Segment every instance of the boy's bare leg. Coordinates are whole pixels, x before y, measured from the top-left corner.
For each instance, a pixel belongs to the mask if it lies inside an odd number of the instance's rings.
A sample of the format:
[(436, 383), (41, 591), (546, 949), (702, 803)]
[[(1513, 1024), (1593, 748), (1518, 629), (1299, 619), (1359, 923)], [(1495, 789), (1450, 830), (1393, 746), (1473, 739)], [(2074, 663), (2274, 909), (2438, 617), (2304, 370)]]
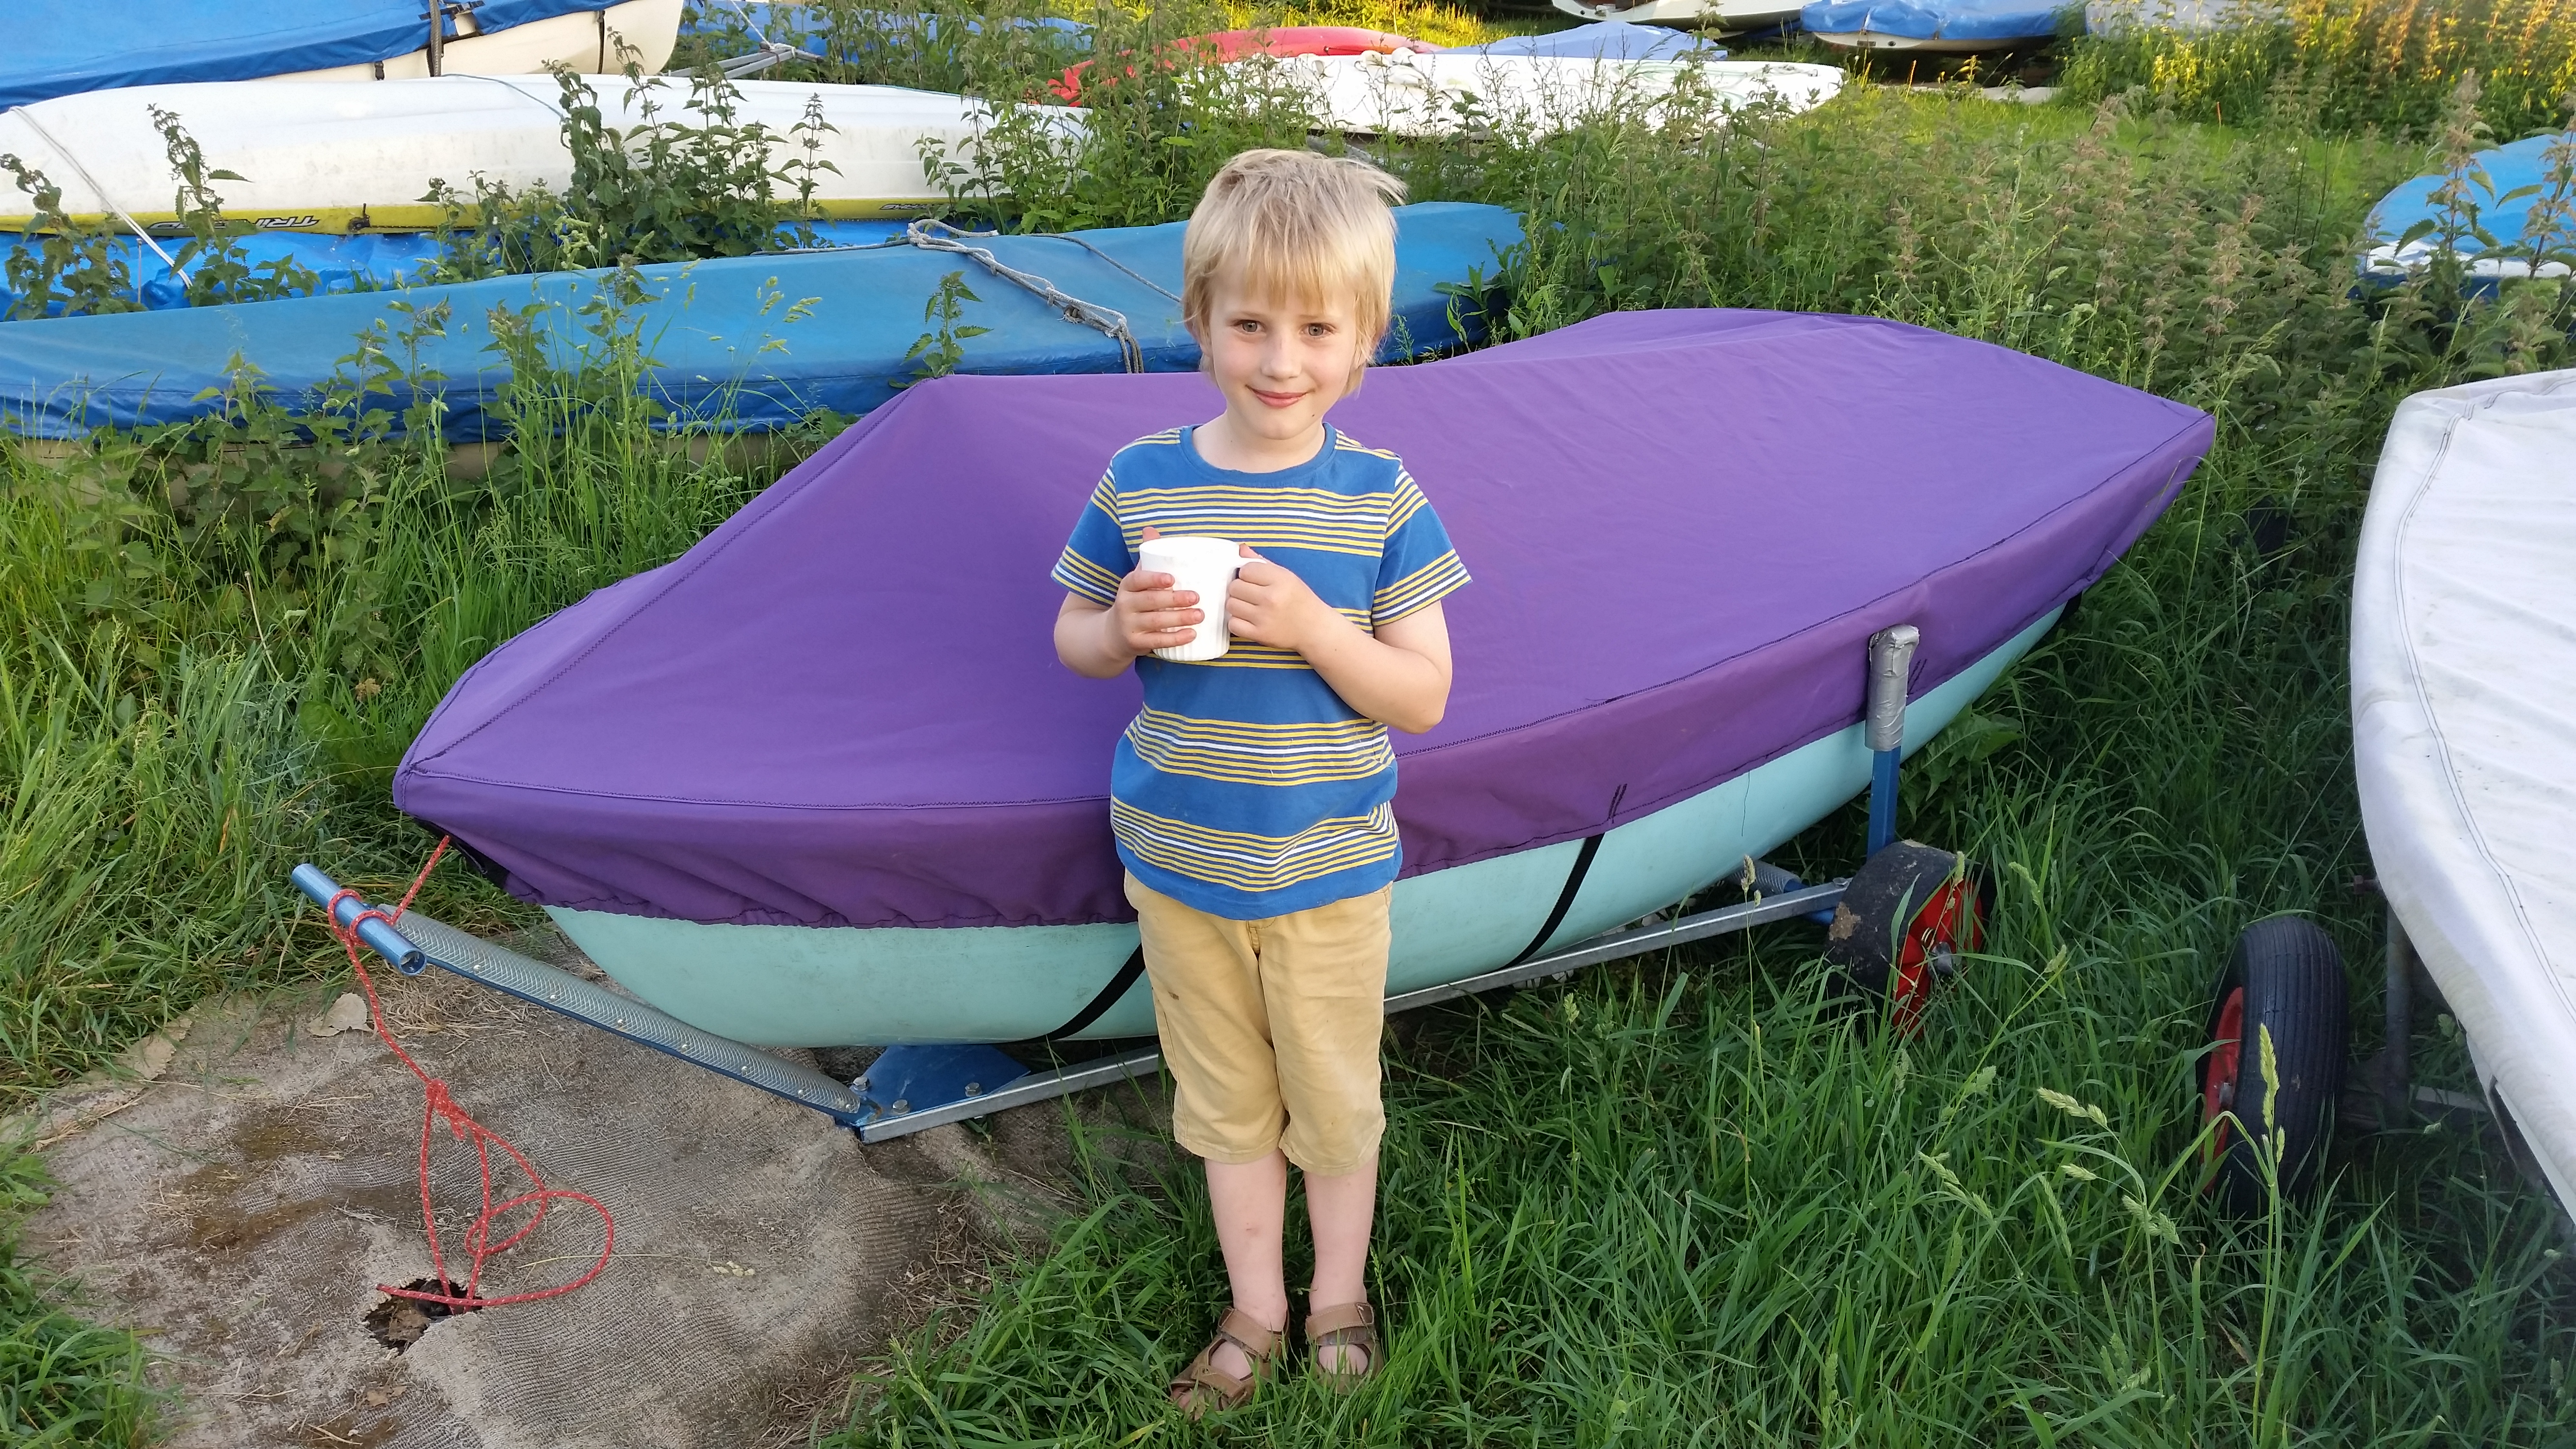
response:
[[(1242, 1165), (1205, 1161), (1211, 1205), (1235, 1307), (1274, 1331), (1285, 1329), (1290, 1312), (1284, 1278), (1283, 1245), (1287, 1162), (1276, 1150), (1264, 1159)], [(1243, 1377), (1251, 1372), (1251, 1364), (1237, 1347), (1225, 1342), (1214, 1357), (1214, 1366), (1224, 1373)]]
[[(1359, 1303), (1367, 1298), (1365, 1279), (1377, 1181), (1378, 1158), (1373, 1151), (1359, 1169), (1333, 1177), (1307, 1173), (1304, 1182), (1315, 1252), (1315, 1268), (1310, 1298), (1310, 1308)], [(1359, 1371), (1366, 1356), (1345, 1348), (1328, 1349), (1319, 1366), (1331, 1372)]]

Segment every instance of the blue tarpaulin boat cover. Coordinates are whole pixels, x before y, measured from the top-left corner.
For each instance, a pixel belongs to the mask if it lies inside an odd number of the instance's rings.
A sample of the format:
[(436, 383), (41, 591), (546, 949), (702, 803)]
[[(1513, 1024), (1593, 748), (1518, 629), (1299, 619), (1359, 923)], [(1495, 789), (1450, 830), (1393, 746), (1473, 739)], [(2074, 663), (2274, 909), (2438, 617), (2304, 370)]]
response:
[(1473, 53), (1500, 56), (1543, 56), (1572, 58), (1677, 61), (1686, 60), (1709, 61), (1725, 58), (1725, 49), (1703, 42), (1698, 35), (1661, 26), (1641, 25), (1612, 18), (1543, 34), (1513, 36), (1481, 44), (1449, 48), (1449, 53)]
[[(237, 239), (240, 261), (256, 274), (276, 262), (313, 272), (318, 293), (339, 293), (396, 287), (420, 279), (442, 255), (445, 243), (434, 233), (373, 232), (350, 235), (283, 233), (257, 233)], [(151, 311), (188, 306), (187, 285), (158, 254), (130, 236), (108, 239), (106, 245), (127, 270), (132, 298)], [(906, 223), (892, 220), (858, 219), (814, 222), (809, 227), (815, 244), (838, 247), (879, 244), (903, 233)], [(31, 251), (27, 241), (0, 238), (0, 319), (15, 317), (23, 300), (6, 279), (5, 265)], [(183, 240), (164, 238), (160, 249), (179, 261)]]
[[(798, 0), (703, 0), (684, 11), (680, 34), (721, 39), (738, 34), (759, 42), (786, 44), (822, 59), (857, 60), (881, 41), (893, 39), (917, 26), (925, 37), (936, 40), (941, 17), (934, 13), (844, 11), (837, 19), (827, 8)], [(1058, 17), (1013, 17), (1006, 22), (1010, 28), (1045, 34), (1073, 55), (1088, 52), (1092, 27), (1082, 22)], [(966, 34), (982, 34), (984, 22), (969, 17), (963, 24)]]
[[(2475, 154), (2471, 164), (2484, 172), (2484, 181), (2470, 177), (2469, 200), (2478, 207), (2475, 222), (2508, 250), (2524, 237), (2534, 203), (2549, 192), (2549, 149), (2569, 139), (2565, 133), (2552, 132)], [(2448, 178), (2435, 174), (2413, 178), (2399, 185), (2377, 204), (2370, 216), (2371, 243), (2394, 243), (2419, 222), (2440, 222), (2432, 195)], [(2561, 250), (2576, 242), (2576, 224), (2563, 221), (2554, 245)], [(2484, 250), (2484, 244), (2472, 236), (2462, 236), (2456, 248), (2463, 253)]]
[[(655, 362), (646, 386), (680, 421), (769, 430), (822, 410), (861, 415), (882, 404), (920, 371), (912, 350), (925, 331), (924, 306), (952, 272), (975, 294), (958, 322), (990, 330), (961, 341), (959, 372), (997, 374), (1116, 372), (1126, 366), (1119, 343), (963, 255), (899, 244), (879, 248), (758, 256), (634, 269), (644, 299), (627, 308), (619, 328), (637, 334)], [(512, 375), (509, 361), (494, 348), (490, 317), (497, 310), (525, 319), (558, 367), (575, 367), (598, 342), (585, 309), (609, 294), (610, 272), (569, 272), (381, 292), (126, 314), (39, 319), (0, 325), (0, 425), (32, 437), (75, 438), (103, 426), (160, 425), (220, 413), (230, 375), (247, 366), (289, 407), (313, 407), (369, 328), (397, 331), (423, 317), (444, 304), (444, 333), (418, 338), (416, 388), (442, 397), (450, 439), (479, 441), (501, 425), (487, 414)], [(1180, 317), (1182, 223), (1054, 236), (968, 237), (1009, 266), (1047, 279), (1064, 294), (1124, 314), (1146, 371), (1191, 371), (1200, 356)], [(1478, 331), (1481, 308), (1457, 303), (1471, 282), (1493, 280), (1522, 233), (1518, 216), (1502, 207), (1425, 202), (1397, 209), (1398, 263), (1388, 357), (1441, 350)]]
[(1800, 24), (1810, 33), (1836, 35), (1862, 32), (1918, 40), (2007, 42), (2056, 36), (2064, 6), (2024, 0), (1815, 0), (1800, 11)]
[[(239, 80), (388, 59), (422, 49), (428, 43), (425, 0), (11, 0), (0, 12), (8, 37), (0, 46), (0, 109), (91, 90), (176, 82)], [(479, 0), (471, 12), (485, 34), (553, 16), (608, 9), (616, 0)]]

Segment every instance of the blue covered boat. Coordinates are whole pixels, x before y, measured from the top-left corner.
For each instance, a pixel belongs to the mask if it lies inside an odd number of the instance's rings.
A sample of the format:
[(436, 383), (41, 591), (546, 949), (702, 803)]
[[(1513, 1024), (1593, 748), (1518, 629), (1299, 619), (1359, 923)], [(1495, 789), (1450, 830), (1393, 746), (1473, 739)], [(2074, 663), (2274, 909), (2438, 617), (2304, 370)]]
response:
[(682, 0), (489, 0), (447, 8), (433, 54), (428, 5), (419, 0), (13, 0), (5, 12), (8, 40), (0, 49), (0, 109), (93, 90), (182, 82), (271, 78), (383, 79), (436, 74), (528, 74), (560, 63), (591, 74), (615, 70), (621, 39), (648, 72), (657, 71), (672, 52)]
[[(2576, 261), (2576, 132), (2542, 134), (2475, 154), (2464, 178), (2467, 194), (2454, 222), (2461, 232), (2446, 243), (2463, 261), (2476, 289), (2490, 291), (2506, 278), (2565, 278)], [(2393, 284), (2426, 267), (2445, 243), (2446, 220), (2435, 196), (2449, 178), (2436, 174), (2415, 177), (2392, 190), (2372, 211), (2368, 225), (2368, 245), (2358, 263), (2365, 281)]]
[[(417, 283), (429, 273), (447, 245), (438, 234), (422, 232), (371, 232), (349, 235), (261, 232), (238, 238), (234, 255), (256, 275), (278, 267), (312, 274), (312, 290), (316, 295), (382, 290)], [(190, 306), (188, 281), (172, 266), (185, 242), (178, 237), (162, 237), (157, 248), (130, 236), (105, 240), (108, 261), (127, 279), (122, 293), (149, 311)], [(781, 250), (799, 247), (840, 248), (881, 244), (903, 234), (907, 223), (887, 220), (828, 220), (811, 223), (801, 234), (791, 228), (781, 230)], [(11, 288), (6, 267), (29, 260), (36, 243), (13, 237), (0, 252), (0, 319), (29, 320), (35, 313), (19, 316), (28, 297)], [(59, 315), (66, 310), (58, 295), (46, 315)]]
[(1615, 18), (1603, 18), (1562, 30), (1539, 34), (1510, 36), (1478, 44), (1448, 48), (1447, 53), (1498, 56), (1544, 56), (1584, 59), (1674, 61), (1712, 61), (1725, 58), (1727, 51), (1689, 31)]
[[(441, 398), (451, 440), (481, 440), (500, 426), (488, 411), (512, 378), (511, 362), (493, 346), (492, 316), (532, 330), (555, 367), (574, 369), (601, 344), (584, 309), (608, 302), (654, 360), (644, 385), (678, 425), (701, 423), (753, 431), (787, 426), (817, 411), (866, 414), (917, 375), (925, 305), (953, 273), (974, 293), (959, 323), (988, 331), (960, 339), (960, 373), (1007, 374), (1193, 370), (1199, 351), (1180, 321), (1182, 223), (1037, 236), (965, 236), (925, 223), (884, 247), (639, 267), (626, 274), (636, 300), (615, 302), (616, 271), (557, 273), (433, 287), (167, 311), (31, 320), (0, 327), (0, 425), (27, 436), (76, 439), (100, 427), (166, 424), (220, 413), (233, 373), (248, 368), (287, 406), (314, 407), (362, 334), (444, 319), (416, 339), (417, 390)], [(1400, 208), (1394, 324), (1387, 357), (1440, 351), (1480, 333), (1482, 305), (1469, 299), (1522, 236), (1517, 216), (1501, 207), (1429, 202)]]
[(1799, 12), (1800, 25), (1825, 43), (1843, 48), (1937, 53), (1967, 53), (2037, 46), (2060, 35), (2066, 6), (2027, 0), (1815, 0)]
[[(691, 8), (681, 21), (680, 34), (718, 43), (746, 40), (757, 47), (780, 46), (820, 59), (857, 62), (888, 43), (938, 39), (942, 17), (935, 13), (833, 8), (800, 0), (709, 0)], [(1003, 22), (1073, 56), (1089, 52), (1091, 26), (1065, 17), (1022, 17)], [(964, 34), (981, 34), (985, 22), (970, 18), (963, 21)]]

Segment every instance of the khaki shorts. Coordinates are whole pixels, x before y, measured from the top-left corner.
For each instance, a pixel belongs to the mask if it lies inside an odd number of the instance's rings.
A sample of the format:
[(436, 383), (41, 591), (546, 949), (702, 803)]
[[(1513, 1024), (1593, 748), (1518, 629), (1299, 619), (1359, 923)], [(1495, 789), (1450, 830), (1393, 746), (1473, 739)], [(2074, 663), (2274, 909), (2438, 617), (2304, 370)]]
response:
[(1390, 889), (1262, 921), (1237, 921), (1198, 911), (1127, 876), (1125, 892), (1138, 913), (1165, 1066), (1175, 1085), (1174, 1136), (1185, 1149), (1210, 1160), (1229, 1164), (1259, 1161), (1279, 1150), (1307, 1173), (1337, 1177), (1367, 1163), (1384, 1132), (1379, 1056), (1388, 955)]

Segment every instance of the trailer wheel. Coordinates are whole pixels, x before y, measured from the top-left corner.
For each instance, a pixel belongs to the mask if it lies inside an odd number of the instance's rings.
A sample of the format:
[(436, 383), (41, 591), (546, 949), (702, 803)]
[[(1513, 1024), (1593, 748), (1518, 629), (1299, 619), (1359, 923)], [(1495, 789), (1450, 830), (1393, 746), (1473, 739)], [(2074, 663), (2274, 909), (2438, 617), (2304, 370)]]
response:
[[(2279, 1184), (2284, 1197), (2306, 1188), (2319, 1166), (2343, 1083), (2348, 1045), (2347, 984), (2340, 953), (2322, 929), (2303, 917), (2279, 916), (2255, 923), (2240, 935), (2212, 994), (2200, 1081), (2205, 1138), (2203, 1190), (2231, 1215), (2250, 1216), (2264, 1212), (2269, 1197), (2263, 1163), (2266, 1147), (2277, 1142)], [(2267, 1105), (2261, 1041), (2268, 1030), (2275, 1068)]]
[(1980, 872), (1958, 855), (1908, 840), (1882, 847), (1853, 878), (1833, 915), (1825, 953), (1846, 995), (1868, 1006), (1884, 1001), (1884, 1020), (1906, 1036), (1917, 1034), (1937, 978), (1954, 972), (1957, 953), (1979, 949), (1992, 891)]

